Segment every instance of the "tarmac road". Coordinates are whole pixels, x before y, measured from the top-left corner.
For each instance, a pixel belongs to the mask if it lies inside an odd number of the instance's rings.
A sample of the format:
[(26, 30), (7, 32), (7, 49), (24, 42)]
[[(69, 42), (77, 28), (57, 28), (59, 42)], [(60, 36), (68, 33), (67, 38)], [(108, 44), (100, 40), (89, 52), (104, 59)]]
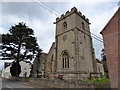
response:
[(42, 89), (37, 89), (30, 86), (25, 85), (21, 83), (18, 81), (12, 81), (5, 79), (0, 78), (0, 89), (5, 90), (40, 90)]

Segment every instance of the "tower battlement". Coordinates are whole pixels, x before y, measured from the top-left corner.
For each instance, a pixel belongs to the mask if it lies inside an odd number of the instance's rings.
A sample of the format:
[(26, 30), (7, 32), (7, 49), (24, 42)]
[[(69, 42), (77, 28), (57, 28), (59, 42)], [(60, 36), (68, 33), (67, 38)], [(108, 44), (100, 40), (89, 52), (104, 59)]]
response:
[(56, 18), (56, 22), (54, 23), (56, 23), (64, 19), (74, 13), (75, 13), (81, 17), (83, 19), (90, 24), (89, 21), (89, 19), (84, 16), (86, 15), (81, 15), (83, 14), (79, 11), (78, 11), (76, 7), (72, 7), (74, 8), (71, 8), (71, 11), (67, 10), (69, 11), (65, 12), (65, 14), (63, 14), (59, 17)]

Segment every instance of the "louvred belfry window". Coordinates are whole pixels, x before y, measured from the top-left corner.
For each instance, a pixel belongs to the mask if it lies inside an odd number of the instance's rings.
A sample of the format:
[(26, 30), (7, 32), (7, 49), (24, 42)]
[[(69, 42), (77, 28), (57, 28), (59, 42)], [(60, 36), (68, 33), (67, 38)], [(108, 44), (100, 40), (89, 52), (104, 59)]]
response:
[(66, 30), (67, 28), (67, 23), (65, 21), (63, 24), (63, 29)]

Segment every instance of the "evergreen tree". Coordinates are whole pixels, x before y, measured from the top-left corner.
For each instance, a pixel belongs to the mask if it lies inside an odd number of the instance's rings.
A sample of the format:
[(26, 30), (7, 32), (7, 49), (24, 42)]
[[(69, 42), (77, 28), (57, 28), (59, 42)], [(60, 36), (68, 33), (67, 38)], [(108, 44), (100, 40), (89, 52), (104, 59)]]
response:
[[(34, 31), (30, 28), (27, 26), (26, 25), (26, 24), (22, 22), (23, 23), (18, 23), (18, 25), (12, 26), (9, 31), (9, 33), (5, 34), (2, 35), (2, 54), (4, 58), (11, 58), (15, 60), (16, 61), (16, 65), (18, 66), (14, 67), (14, 68), (18, 68), (20, 66), (17, 63), (19, 63), (21, 61), (27, 60), (31, 60), (37, 55), (38, 51), (40, 51), (39, 47), (37, 43), (36, 37), (34, 37)], [(18, 69), (15, 69), (17, 73), (18, 72), (20, 72), (16, 70)], [(12, 72), (12, 67), (11, 70)]]
[(106, 57), (105, 51), (106, 50), (102, 49), (101, 54), (102, 61), (101, 61), (103, 65), (104, 69), (104, 71), (107, 77), (108, 77), (108, 70), (107, 66)]
[(104, 49), (102, 49), (101, 54), (102, 61), (106, 61), (106, 54)]

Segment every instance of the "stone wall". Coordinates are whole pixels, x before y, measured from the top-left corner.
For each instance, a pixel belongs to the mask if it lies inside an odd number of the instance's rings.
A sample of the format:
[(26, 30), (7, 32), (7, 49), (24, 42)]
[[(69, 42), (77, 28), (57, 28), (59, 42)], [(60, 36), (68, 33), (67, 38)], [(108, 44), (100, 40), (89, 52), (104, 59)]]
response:
[[(45, 71), (49, 76), (51, 73), (64, 74), (64, 79), (78, 77), (89, 77), (89, 75), (86, 75), (92, 72), (95, 72), (95, 70), (93, 70), (97, 68), (97, 66), (95, 62), (94, 49), (93, 51), (92, 39), (90, 34), (89, 21), (86, 17), (79, 12), (78, 12), (76, 8), (72, 8), (70, 12), (66, 12), (66, 14), (64, 15), (62, 14), (60, 18), (57, 18), (55, 23), (56, 25), (56, 30), (55, 41), (51, 47), (47, 56), (46, 62), (45, 65)], [(67, 58), (63, 58), (63, 54), (64, 52), (67, 53)], [(86, 74), (82, 73), (80, 72), (86, 72), (88, 73)], [(66, 29), (64, 26), (65, 22), (66, 24)], [(77, 71), (77, 75), (76, 73)], [(52, 76), (53, 78), (53, 75)]]
[(35, 58), (35, 59), (33, 63), (33, 67), (32, 72), (35, 76), (37, 72), (36, 72), (38, 69), (39, 74), (42, 74), (43, 70), (44, 71), (46, 59), (47, 53), (43, 53), (43, 51), (40, 56)]
[[(71, 9), (71, 13), (72, 12), (70, 15), (66, 14), (67, 15), (61, 15), (61, 18), (57, 18), (56, 21), (56, 49), (57, 51), (56, 55), (57, 65), (57, 72), (70, 72), (79, 71), (94, 72), (94, 70), (96, 67), (93, 69), (93, 64), (95, 61), (93, 55), (94, 50), (93, 52), (92, 40), (90, 34), (89, 22), (84, 18), (82, 18), (86, 16), (81, 15), (83, 16), (81, 18), (80, 12), (78, 15), (78, 12), (76, 8), (75, 7)], [(69, 66), (71, 67), (67, 68), (68, 69), (62, 67), (62, 66), (63, 61), (61, 55), (63, 51), (66, 51), (68, 53), (69, 57)], [(63, 26), (66, 21), (67, 25), (67, 28), (65, 29), (64, 30)], [(63, 38), (66, 37), (65, 39)], [(84, 29), (83, 27), (84, 25)], [(62, 18), (63, 17), (65, 18)]]
[(104, 71), (103, 64), (101, 63), (97, 63), (97, 72), (102, 74), (103, 77), (104, 75)]
[(49, 73), (54, 71), (55, 70), (54, 65), (55, 67), (55, 43), (54, 41), (50, 49), (46, 58), (45, 67), (45, 73)]
[(30, 83), (33, 84), (45, 87), (54, 88), (93, 88), (94, 86), (92, 84), (81, 81), (74, 81), (66, 80), (68, 81), (64, 80), (60, 80), (48, 79), (50, 80), (46, 79), (41, 79), (35, 78), (37, 79), (32, 79), (31, 78)]

